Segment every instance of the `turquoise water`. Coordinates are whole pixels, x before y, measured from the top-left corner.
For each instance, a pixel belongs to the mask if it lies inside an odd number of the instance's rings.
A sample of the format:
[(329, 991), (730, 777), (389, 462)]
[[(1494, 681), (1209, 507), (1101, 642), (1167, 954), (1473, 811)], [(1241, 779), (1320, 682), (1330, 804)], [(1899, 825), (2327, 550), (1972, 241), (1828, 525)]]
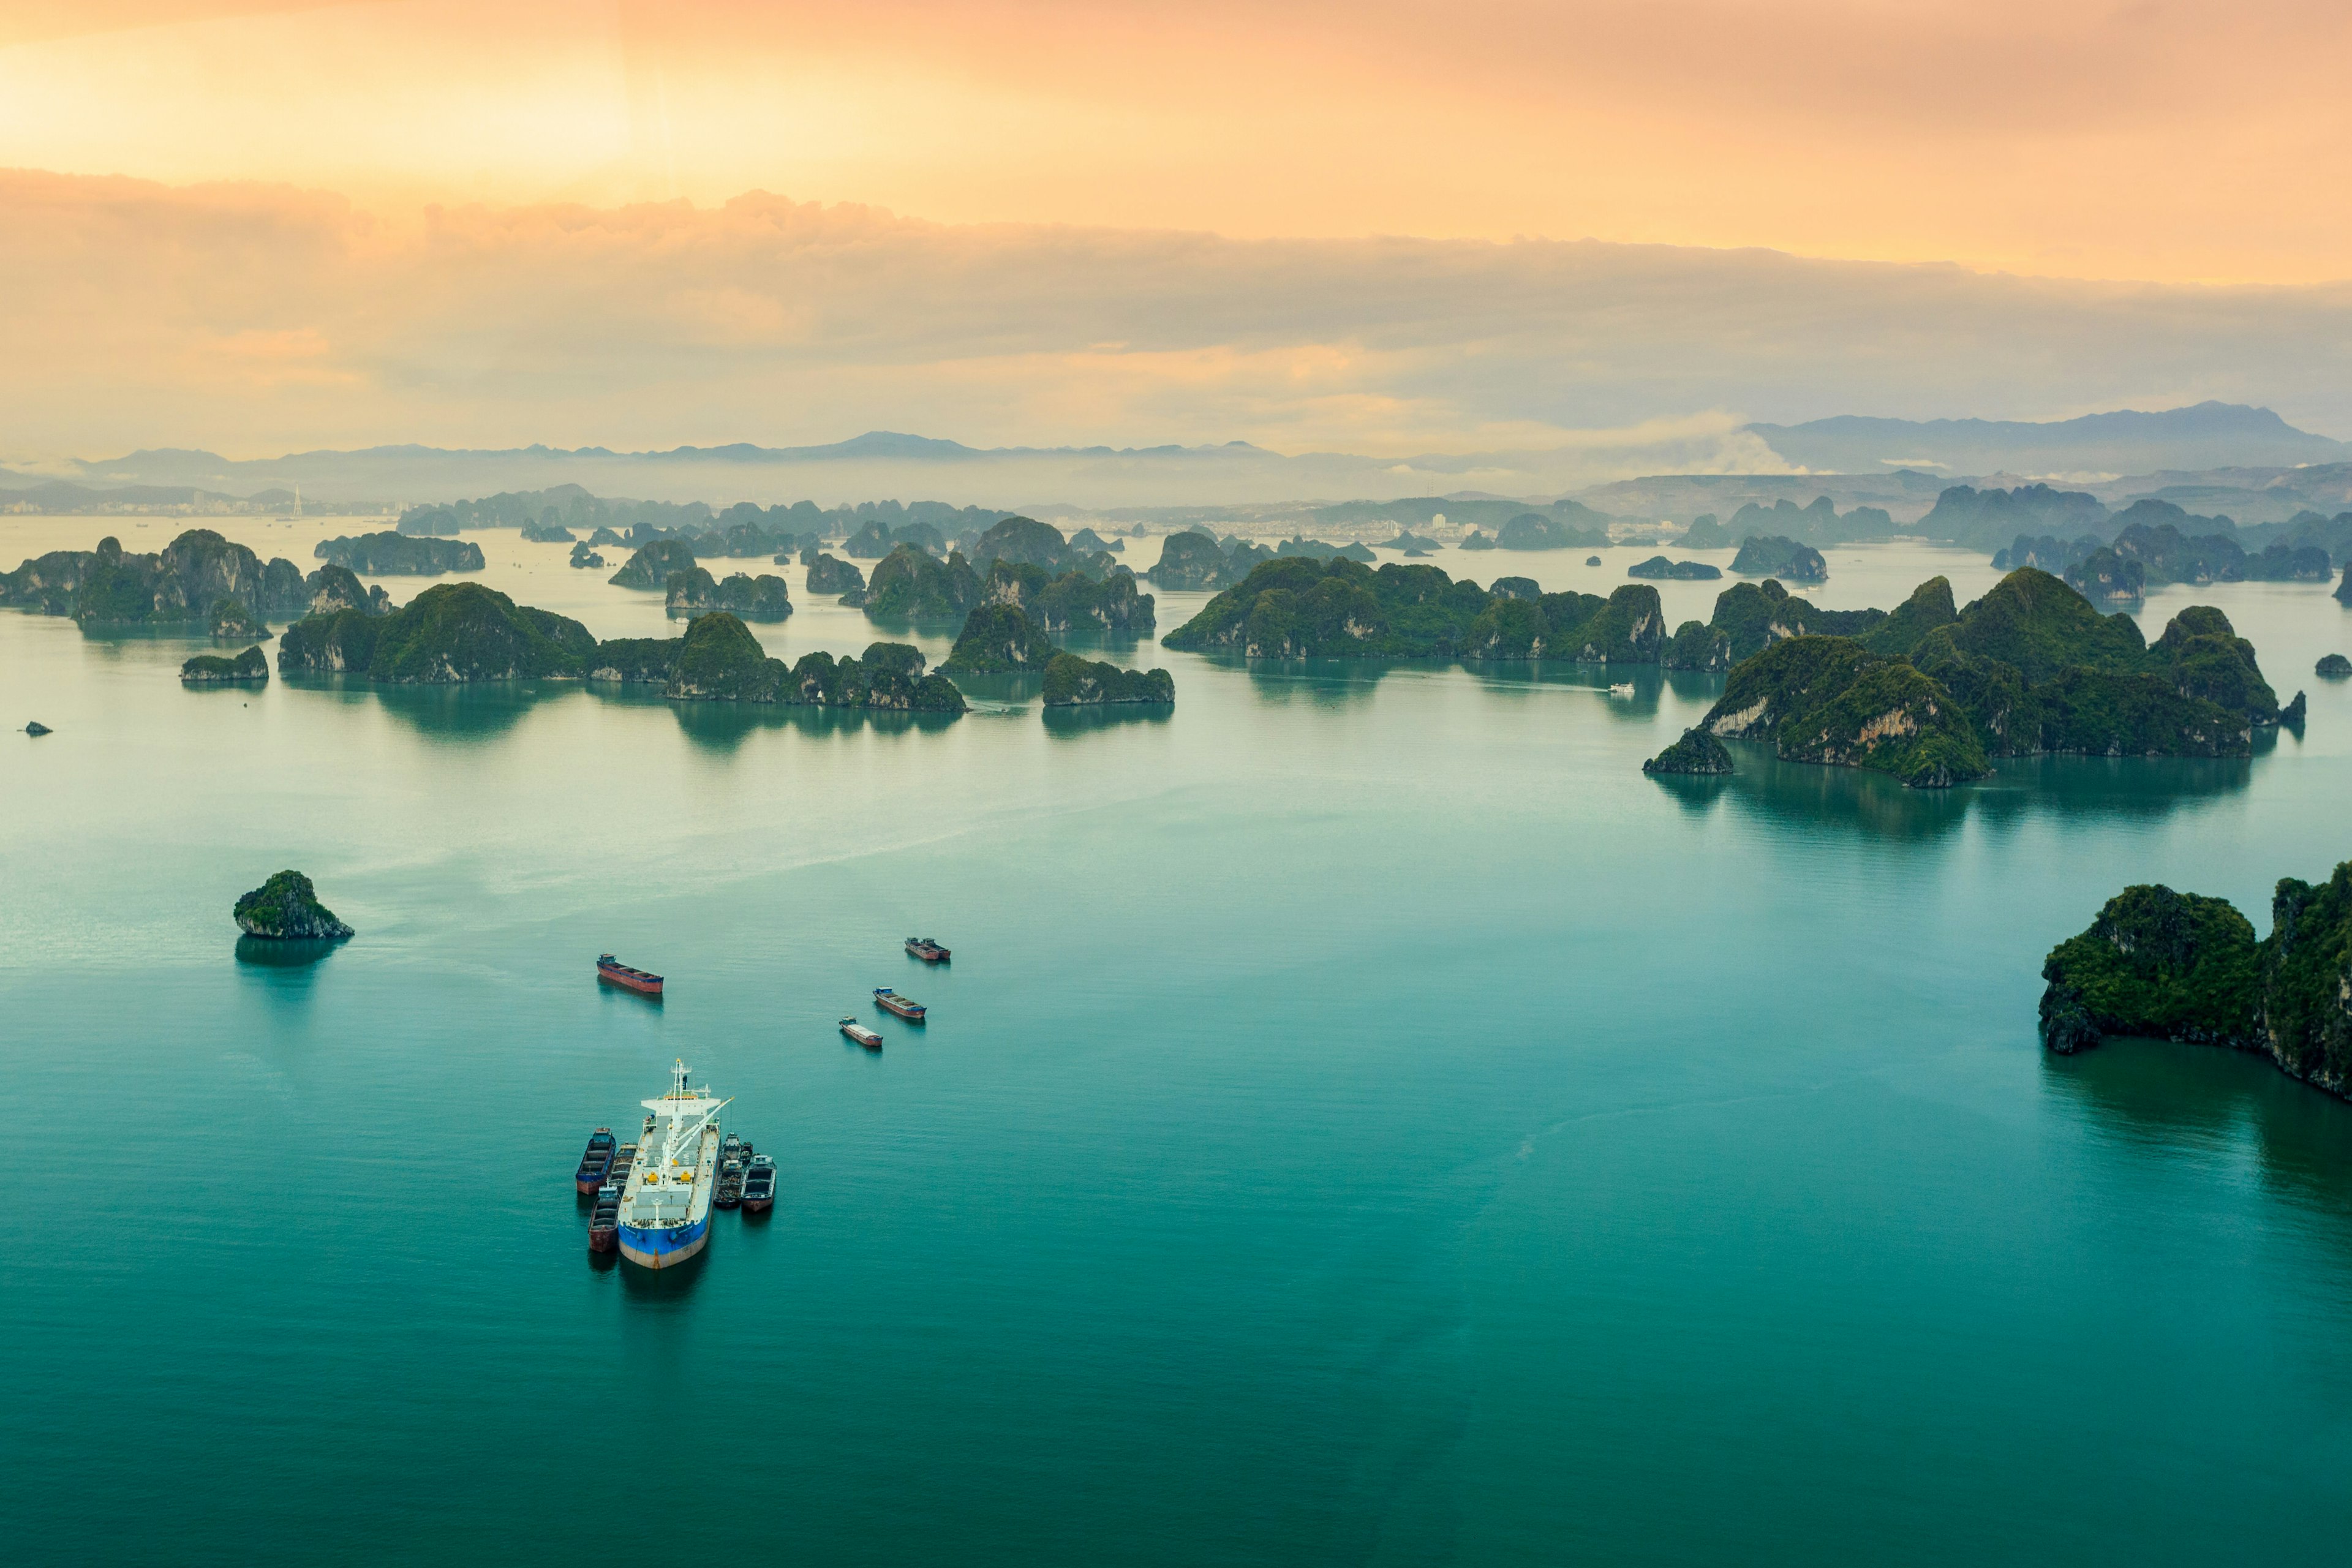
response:
[[(2352, 1482), (2352, 1109), (2227, 1053), (2133, 1044), (2055, 1061), (2032, 1038), (2041, 955), (2131, 879), (2230, 895), (2266, 927), (2269, 883), (2351, 856), (2352, 693), (2306, 677), (2320, 652), (2352, 649), (2352, 619), (2316, 587), (2242, 584), (2152, 601), (2149, 629), (2192, 596), (2224, 605), (2311, 721), (2246, 763), (2042, 762), (1947, 795), (1744, 753), (1727, 784), (1649, 781), (1637, 765), (1705, 710), (1714, 681), (1646, 673), (1618, 700), (1601, 674), (1242, 667), (1129, 647), (1176, 673), (1173, 717), (1049, 727), (1017, 685), (945, 728), (695, 708), (583, 691), (183, 691), (184, 638), (87, 638), (68, 622), (0, 613), (0, 721), (58, 732), (0, 736), (0, 1096), (22, 1131), (0, 1304), (11, 1387), (0, 1420), (13, 1557), (45, 1562), (560, 1561), (639, 1543), (823, 1563), (2339, 1562)], [(682, 1056), (783, 1173), (772, 1216), (719, 1215), (706, 1262), (659, 1279), (592, 1261), (569, 1175), (589, 1128), (628, 1125)], [(228, 903), (290, 864), (362, 934), (313, 967), (238, 963)], [(490, 581), (613, 636), (657, 630), (659, 605), (494, 533)], [(1835, 552), (1824, 605), (1889, 604), (1937, 570), (1968, 596), (1993, 579), (1981, 557), (1888, 546)], [(761, 636), (786, 656), (870, 640), (861, 616), (817, 605)], [(1532, 558), (1548, 586), (1612, 584), (1643, 551)], [(592, 983), (604, 949), (672, 977), (660, 1007)], [(0, 558), (96, 538), (94, 521), (6, 521)], [(923, 1032), (856, 1005), (886, 984), (932, 1005)], [(318, 526), (225, 530), (306, 562)], [(918, 931), (955, 947), (952, 968), (925, 971), (898, 951)], [(888, 1037), (870, 1058), (833, 1032), (855, 1007)], [(1665, 584), (1671, 614), (1704, 616), (1719, 584)], [(1530, 560), (1446, 559), (1486, 578)], [(1164, 628), (1204, 596), (1161, 595)]]

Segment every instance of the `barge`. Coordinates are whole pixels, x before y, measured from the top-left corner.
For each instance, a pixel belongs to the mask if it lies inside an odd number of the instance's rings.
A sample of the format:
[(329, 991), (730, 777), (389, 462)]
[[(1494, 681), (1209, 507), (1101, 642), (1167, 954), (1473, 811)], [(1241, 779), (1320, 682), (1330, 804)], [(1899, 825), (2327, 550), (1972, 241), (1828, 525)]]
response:
[(919, 1024), (925, 1021), (927, 1010), (923, 1005), (886, 987), (875, 989), (874, 995), (877, 1005), (908, 1022)]
[(657, 998), (663, 994), (665, 977), (619, 962), (614, 954), (604, 953), (597, 960), (596, 970), (599, 981)]

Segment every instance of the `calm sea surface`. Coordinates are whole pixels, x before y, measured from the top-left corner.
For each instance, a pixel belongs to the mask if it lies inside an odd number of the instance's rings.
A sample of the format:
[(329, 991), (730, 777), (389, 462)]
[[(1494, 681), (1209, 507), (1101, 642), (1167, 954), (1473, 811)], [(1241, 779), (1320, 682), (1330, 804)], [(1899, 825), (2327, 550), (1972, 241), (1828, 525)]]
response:
[[(2342, 1562), (2352, 1504), (2352, 1109), (2231, 1054), (2137, 1043), (2055, 1061), (2033, 1039), (2041, 956), (2131, 880), (2231, 896), (2266, 930), (2270, 884), (2352, 857), (2352, 691), (2309, 678), (2321, 652), (2352, 650), (2352, 618), (2315, 585), (2233, 585), (2151, 599), (2148, 631), (2192, 599), (2221, 604), (2311, 720), (2246, 763), (2034, 762), (1946, 795), (1743, 752), (1729, 782), (1660, 784), (1637, 768), (1710, 703), (1719, 680), (1645, 671), (1615, 700), (1601, 672), (1240, 666), (1133, 646), (1112, 655), (1174, 670), (1173, 717), (1050, 725), (1017, 685), (945, 727), (672, 704), (583, 689), (184, 691), (185, 638), (86, 637), (68, 621), (0, 611), (0, 722), (56, 734), (0, 733), (0, 1094), (17, 1131), (0, 1289), (0, 1491), (16, 1562), (572, 1562), (656, 1545), (667, 1562), (1289, 1563)], [(592, 1261), (570, 1174), (589, 1129), (631, 1128), (680, 1057), (782, 1172), (772, 1215), (717, 1215), (707, 1260), (670, 1278)], [(228, 905), (283, 866), (303, 868), (360, 936), (310, 968), (238, 963)], [(659, 632), (660, 601), (493, 532), (488, 582), (611, 636)], [(1982, 556), (1892, 545), (1834, 551), (1824, 605), (1891, 605), (1938, 571), (1966, 600), (1994, 581)], [(1646, 550), (1444, 557), (1447, 569), (1605, 590)], [(0, 564), (110, 532), (153, 550), (178, 523), (0, 519)], [(807, 601), (768, 647), (855, 652), (877, 635), (856, 613)], [(671, 977), (666, 1005), (598, 988), (590, 963), (606, 949)], [(236, 521), (223, 531), (305, 565), (327, 525)], [(877, 984), (930, 1004), (927, 1031), (875, 1017)], [(1721, 584), (1665, 584), (1671, 617), (1705, 616)], [(898, 951), (910, 932), (950, 942), (953, 967), (926, 971)], [(834, 1032), (853, 1008), (888, 1037), (870, 1058)], [(1163, 629), (1206, 597), (1161, 594)]]

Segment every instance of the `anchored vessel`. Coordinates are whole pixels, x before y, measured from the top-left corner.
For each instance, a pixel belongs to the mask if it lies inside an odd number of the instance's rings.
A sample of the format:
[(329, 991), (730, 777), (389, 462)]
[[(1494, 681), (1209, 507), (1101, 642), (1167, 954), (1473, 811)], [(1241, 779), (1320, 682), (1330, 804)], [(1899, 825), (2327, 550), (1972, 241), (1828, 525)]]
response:
[(663, 994), (664, 976), (620, 963), (614, 954), (606, 953), (599, 956), (596, 967), (601, 981), (649, 995), (659, 996)]
[(905, 948), (909, 954), (930, 963), (944, 962), (951, 958), (951, 951), (928, 937), (911, 937), (905, 940)]
[(909, 1022), (921, 1023), (925, 1021), (927, 1010), (923, 1005), (886, 987), (875, 989), (874, 995), (877, 1005)]
[(853, 1016), (845, 1016), (840, 1021), (840, 1032), (855, 1043), (870, 1050), (879, 1050), (884, 1041), (879, 1034), (863, 1026)]
[(676, 1062), (670, 1092), (642, 1102), (652, 1114), (618, 1207), (618, 1249), (626, 1260), (655, 1269), (677, 1266), (700, 1252), (707, 1244), (721, 1137), (717, 1113), (731, 1100), (712, 1099), (708, 1090), (688, 1089), (688, 1070), (682, 1060)]
[(575, 1173), (575, 1187), (581, 1195), (594, 1195), (608, 1180), (616, 1148), (615, 1138), (609, 1128), (597, 1128), (591, 1136)]

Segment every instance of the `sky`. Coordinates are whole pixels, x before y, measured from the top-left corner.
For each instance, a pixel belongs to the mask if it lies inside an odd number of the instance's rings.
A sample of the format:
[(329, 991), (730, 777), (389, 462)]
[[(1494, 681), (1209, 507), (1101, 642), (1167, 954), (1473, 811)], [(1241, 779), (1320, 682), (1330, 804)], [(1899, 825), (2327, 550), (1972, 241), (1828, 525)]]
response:
[(2037, 417), (2220, 397), (2269, 404), (2305, 426), (2352, 437), (2352, 394), (2336, 386), (2352, 328), (2352, 208), (2335, 197), (2352, 138), (2352, 7), (2271, 1), (2086, 4), (2080, 0), (1453, 0), (1453, 4), (908, 0), (775, 5), (411, 0), (345, 5), (158, 0), (9, 0), (0, 16), (0, 310), (16, 370), (0, 401), (0, 460), (188, 444), (247, 456), (318, 445), (815, 443), (883, 426), (990, 444), (1209, 442), (1404, 453), (1726, 433), (1720, 460), (1738, 461), (1738, 424), (1839, 413)]

